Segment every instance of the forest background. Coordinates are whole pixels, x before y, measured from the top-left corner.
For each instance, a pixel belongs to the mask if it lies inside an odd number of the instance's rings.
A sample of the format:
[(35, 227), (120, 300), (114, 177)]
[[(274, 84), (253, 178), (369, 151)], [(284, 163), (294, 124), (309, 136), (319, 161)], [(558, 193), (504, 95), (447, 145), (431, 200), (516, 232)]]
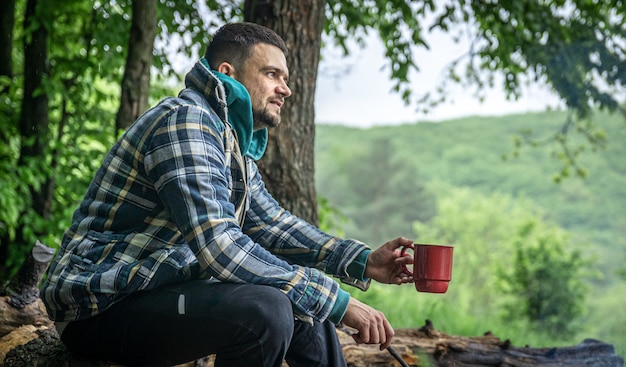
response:
[[(411, 288), (376, 287), (358, 296), (385, 310), (396, 327), (412, 327), (430, 317), (445, 332), (473, 335), (489, 329), (517, 343), (544, 345), (574, 342), (581, 337), (593, 336), (615, 344), (623, 355), (624, 317), (619, 297), (624, 295), (623, 260), (624, 256), (623, 213), (613, 210), (625, 201), (618, 189), (624, 174), (623, 151), (596, 167), (594, 161), (622, 143), (624, 86), (626, 82), (626, 25), (622, 1), (449, 1), (355, 0), (269, 1), (113, 0), (109, 1), (63, 0), (7, 0), (0, 3), (0, 284), (12, 275), (37, 239), (55, 248), (101, 159), (118, 135), (148, 106), (179, 88), (167, 83), (182, 78), (173, 72), (178, 56), (196, 57), (211, 31), (228, 20), (256, 21), (277, 31), (290, 46), (291, 87), (296, 91), (283, 110), (283, 124), (272, 132), (266, 153), (259, 165), (269, 190), (287, 209), (327, 229), (376, 243), (399, 234), (421, 241), (451, 243), (457, 247), (454, 287), (443, 297), (416, 294)], [(405, 101), (427, 109), (445, 98), (450, 84), (460, 85), (478, 94), (497, 82), (509, 98), (517, 98), (523, 84), (541, 82), (557, 94), (568, 111), (542, 118), (521, 117), (538, 125), (530, 127), (510, 121), (491, 125), (472, 125), (472, 120), (446, 123), (409, 125), (362, 131), (321, 125), (316, 129), (314, 95), (321, 46), (329, 42), (348, 52), (348, 39), (361, 46), (366, 32), (373, 32), (383, 41), (392, 90)], [(436, 29), (457, 38), (460, 28), (473, 39), (463, 64), (453, 62), (433, 94), (419, 95), (413, 90), (411, 72), (419, 69), (413, 51), (429, 48), (423, 34)], [(578, 212), (557, 209), (565, 202), (581, 204)], [(462, 136), (446, 130), (429, 136), (433, 128), (465, 131)], [(546, 194), (555, 190), (562, 195), (551, 199)], [(530, 158), (529, 166), (516, 166)], [(498, 152), (483, 151), (492, 145)], [(178, 40), (173, 51), (169, 41)], [(198, 4), (205, 5), (204, 18)]]
[(519, 345), (546, 346), (578, 343), (584, 338), (595, 338), (612, 343), (622, 356), (626, 351), (626, 310), (623, 305), (626, 288), (625, 274), (626, 242), (626, 131), (620, 116), (600, 115), (612, 140), (605, 148), (585, 155), (578, 168), (589, 170), (587, 178), (571, 177), (561, 181), (559, 161), (553, 157), (560, 149), (553, 144), (538, 144), (515, 149), (521, 138), (545, 143), (566, 116), (565, 112), (548, 111), (497, 117), (472, 117), (436, 123), (424, 122), (361, 129), (329, 124), (318, 124), (316, 144), (316, 185), (327, 209), (323, 211), (322, 224), (339, 234), (361, 239), (374, 245), (400, 235), (425, 243), (451, 244), (455, 246), (454, 273), (449, 291), (444, 295), (417, 294), (412, 287), (375, 287), (366, 293), (352, 293), (381, 308), (397, 327), (419, 327), (427, 318), (443, 331), (472, 336), (490, 331)]

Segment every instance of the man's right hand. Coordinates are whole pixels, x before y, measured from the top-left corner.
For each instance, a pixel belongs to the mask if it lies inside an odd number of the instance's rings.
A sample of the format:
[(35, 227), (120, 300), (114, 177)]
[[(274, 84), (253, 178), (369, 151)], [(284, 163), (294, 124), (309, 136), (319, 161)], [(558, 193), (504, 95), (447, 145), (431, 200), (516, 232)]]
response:
[(384, 350), (390, 345), (394, 335), (394, 331), (391, 325), (386, 318), (383, 313), (351, 297), (347, 309), (342, 322), (345, 325), (358, 331), (352, 336), (356, 343), (361, 344), (380, 344), (380, 350)]

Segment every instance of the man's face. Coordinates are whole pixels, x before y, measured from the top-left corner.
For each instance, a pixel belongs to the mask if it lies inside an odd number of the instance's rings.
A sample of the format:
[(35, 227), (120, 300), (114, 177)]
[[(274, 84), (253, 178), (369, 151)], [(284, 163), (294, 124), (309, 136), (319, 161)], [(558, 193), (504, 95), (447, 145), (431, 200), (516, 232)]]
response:
[(267, 127), (275, 127), (279, 125), (281, 118), (280, 113), (285, 99), (291, 95), (291, 91), (287, 85), (289, 74), (285, 56), (281, 50), (275, 46), (267, 44), (257, 44), (253, 48), (251, 57), (245, 61), (241, 70), (236, 71), (235, 75), (236, 79), (244, 85), (248, 91), (251, 98), (255, 130)]

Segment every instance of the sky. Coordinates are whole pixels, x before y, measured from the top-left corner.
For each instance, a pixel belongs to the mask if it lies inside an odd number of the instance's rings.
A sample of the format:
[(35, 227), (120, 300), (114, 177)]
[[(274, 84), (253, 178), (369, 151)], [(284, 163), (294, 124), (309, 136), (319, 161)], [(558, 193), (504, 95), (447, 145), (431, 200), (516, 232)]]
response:
[[(370, 35), (367, 39), (367, 45), (364, 49), (352, 48), (353, 54), (344, 59), (338, 50), (326, 49), (322, 51), (322, 60), (319, 68), (315, 102), (316, 108), (316, 122), (366, 128), (371, 126), (410, 123), (421, 121), (442, 121), (459, 117), (476, 116), (494, 116), (545, 110), (548, 106), (555, 108), (560, 106), (559, 99), (545, 86), (536, 86), (524, 89), (522, 98), (516, 101), (507, 101), (501, 87), (497, 86), (485, 92), (486, 97), (482, 102), (473, 96), (473, 90), (463, 90), (458, 86), (452, 87), (446, 92), (451, 100), (433, 109), (427, 114), (417, 112), (414, 105), (405, 105), (399, 94), (391, 92), (390, 70), (385, 65), (383, 45), (377, 37)], [(411, 75), (411, 89), (417, 94), (433, 92), (441, 79), (445, 65), (467, 52), (469, 48), (467, 41), (455, 44), (447, 34), (436, 33), (426, 37), (430, 50), (417, 50), (416, 59), (420, 71)], [(343, 73), (339, 76), (331, 74)]]
[[(496, 116), (545, 110), (548, 106), (555, 109), (561, 106), (559, 99), (545, 86), (538, 85), (523, 90), (522, 98), (516, 101), (507, 101), (501, 87), (497, 85), (492, 89), (484, 91), (486, 97), (482, 102), (473, 96), (474, 89), (464, 90), (458, 85), (450, 84), (446, 91), (448, 101), (431, 110), (428, 114), (417, 112), (415, 105), (406, 105), (399, 94), (392, 92), (392, 84), (388, 67), (384, 58), (384, 48), (379, 38), (371, 33), (366, 39), (366, 47), (361, 49), (355, 46), (351, 48), (352, 54), (346, 57), (337, 49), (326, 47), (322, 50), (322, 60), (319, 66), (315, 103), (316, 123), (335, 124), (364, 128), (381, 125), (393, 125), (423, 121), (443, 121), (456, 118), (472, 116)], [(447, 64), (465, 54), (469, 49), (469, 41), (462, 39), (458, 44), (452, 41), (450, 34), (437, 32), (423, 35), (431, 49), (417, 49), (414, 54), (419, 71), (411, 74), (411, 89), (417, 95), (435, 91), (442, 78), (442, 74)], [(181, 56), (175, 72), (179, 75), (184, 75), (196, 60), (188, 60)], [(175, 47), (175, 41), (169, 47)]]

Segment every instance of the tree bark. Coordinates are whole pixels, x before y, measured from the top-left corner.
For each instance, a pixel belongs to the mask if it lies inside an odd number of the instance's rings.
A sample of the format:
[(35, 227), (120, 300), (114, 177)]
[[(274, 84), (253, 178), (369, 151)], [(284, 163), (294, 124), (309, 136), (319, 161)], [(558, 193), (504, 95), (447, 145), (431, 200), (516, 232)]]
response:
[[(23, 96), (18, 121), (21, 143), (19, 159), (17, 164), (21, 167), (28, 166), (44, 157), (50, 140), (49, 131), (49, 105), (48, 94), (44, 89), (44, 81), (49, 73), (48, 66), (48, 29), (49, 19), (45, 19), (46, 15), (40, 10), (41, 4), (38, 0), (27, 0), (23, 23), (24, 35), (24, 61)], [(40, 184), (28, 182), (30, 206), (35, 213), (45, 219), (49, 214), (52, 206), (52, 197), (50, 188), (55, 184), (50, 174), (42, 173), (43, 178)], [(5, 248), (12, 244), (8, 235), (0, 239), (4, 248), (0, 253), (0, 277), (7, 275), (8, 270), (6, 266), (8, 259), (8, 253)], [(25, 246), (26, 241), (24, 230), (25, 225), (21, 222), (17, 227), (13, 246)]]
[(150, 93), (150, 70), (152, 65), (154, 41), (157, 33), (157, 0), (132, 0), (132, 20), (128, 48), (128, 52), (122, 84), (121, 93), (121, 103), (116, 118), (116, 135), (121, 130), (127, 129), (148, 106)]
[[(24, 94), (21, 107), (19, 123), (22, 142), (19, 165), (24, 165), (28, 159), (42, 158), (49, 138), (48, 94), (40, 90), (43, 86), (43, 81), (48, 72), (47, 64), (48, 60), (48, 31), (46, 27), (47, 23), (38, 10), (39, 6), (38, 0), (27, 0), (24, 24), (25, 37), (24, 48)], [(49, 212), (51, 204), (44, 190), (38, 190), (32, 189), (33, 202), (32, 206), (37, 213), (43, 216)]]
[[(477, 337), (467, 337), (450, 335), (435, 329), (430, 321), (426, 320), (425, 326), (414, 329), (396, 329), (393, 346), (404, 362), (410, 366), (467, 367), (491, 366), (542, 367), (584, 367), (624, 367), (623, 357), (616, 355), (613, 346), (596, 340), (587, 339), (574, 346), (538, 348), (513, 346), (509, 340), (502, 340), (489, 332)], [(391, 354), (384, 351), (380, 351), (377, 346), (357, 345), (352, 339), (349, 333), (339, 330), (338, 333), (348, 365), (352, 367), (367, 367), (400, 366)]]
[(39, 293), (38, 286), (54, 255), (54, 250), (44, 245), (38, 241), (35, 245), (13, 279), (8, 283), (0, 288), (0, 338), (23, 326), (30, 325), (53, 327), (52, 323), (48, 318), (45, 308), (38, 298)]
[[(417, 329), (397, 329), (392, 347), (402, 362), (411, 367), (431, 366), (442, 367), (493, 367), (497, 366), (526, 367), (624, 367), (623, 357), (616, 355), (613, 346), (597, 340), (587, 339), (574, 346), (538, 348), (512, 346), (508, 340), (504, 341), (490, 334), (478, 337), (468, 337), (452, 336), (436, 330), (427, 323), (424, 327)], [(124, 367), (112, 362), (93, 360), (69, 353), (62, 344), (54, 328), (50, 326), (29, 324), (18, 328), (0, 339), (0, 367), (30, 367), (35, 365), (42, 367)], [(401, 366), (397, 359), (386, 351), (380, 351), (376, 345), (357, 345), (347, 333), (337, 330), (348, 367), (368, 367)], [(215, 358), (211, 355), (207, 357), (175, 366), (176, 367), (213, 367)], [(282, 367), (289, 367), (285, 362)]]
[(320, 59), (321, 37), (324, 21), (324, 12), (325, 0), (298, 1), (283, 0), (271, 1), (245, 0), (244, 15), (245, 20), (266, 26), (277, 32), (285, 41), (289, 50), (287, 61), (290, 73), (289, 84), (293, 94), (286, 102), (282, 112), (282, 121), (280, 126), (271, 130), (267, 150), (264, 156), (259, 162), (259, 168), (269, 191), (287, 210), (314, 224), (318, 224), (317, 204), (314, 180), (314, 153), (315, 123), (314, 102), (318, 64)]
[[(12, 57), (13, 41), (13, 29), (15, 21), (15, 0), (2, 0), (0, 3), (0, 76), (5, 76), (12, 77), (13, 75)], [(4, 90), (0, 89), (1, 94)]]
[(37, 241), (35, 245), (18, 271), (11, 281), (2, 289), (0, 289), (0, 295), (6, 295), (10, 296), (8, 301), (14, 308), (23, 308), (27, 305), (32, 303), (38, 300), (39, 293), (38, 288), (39, 284), (49, 265), (54, 255), (54, 249), (48, 247)]

